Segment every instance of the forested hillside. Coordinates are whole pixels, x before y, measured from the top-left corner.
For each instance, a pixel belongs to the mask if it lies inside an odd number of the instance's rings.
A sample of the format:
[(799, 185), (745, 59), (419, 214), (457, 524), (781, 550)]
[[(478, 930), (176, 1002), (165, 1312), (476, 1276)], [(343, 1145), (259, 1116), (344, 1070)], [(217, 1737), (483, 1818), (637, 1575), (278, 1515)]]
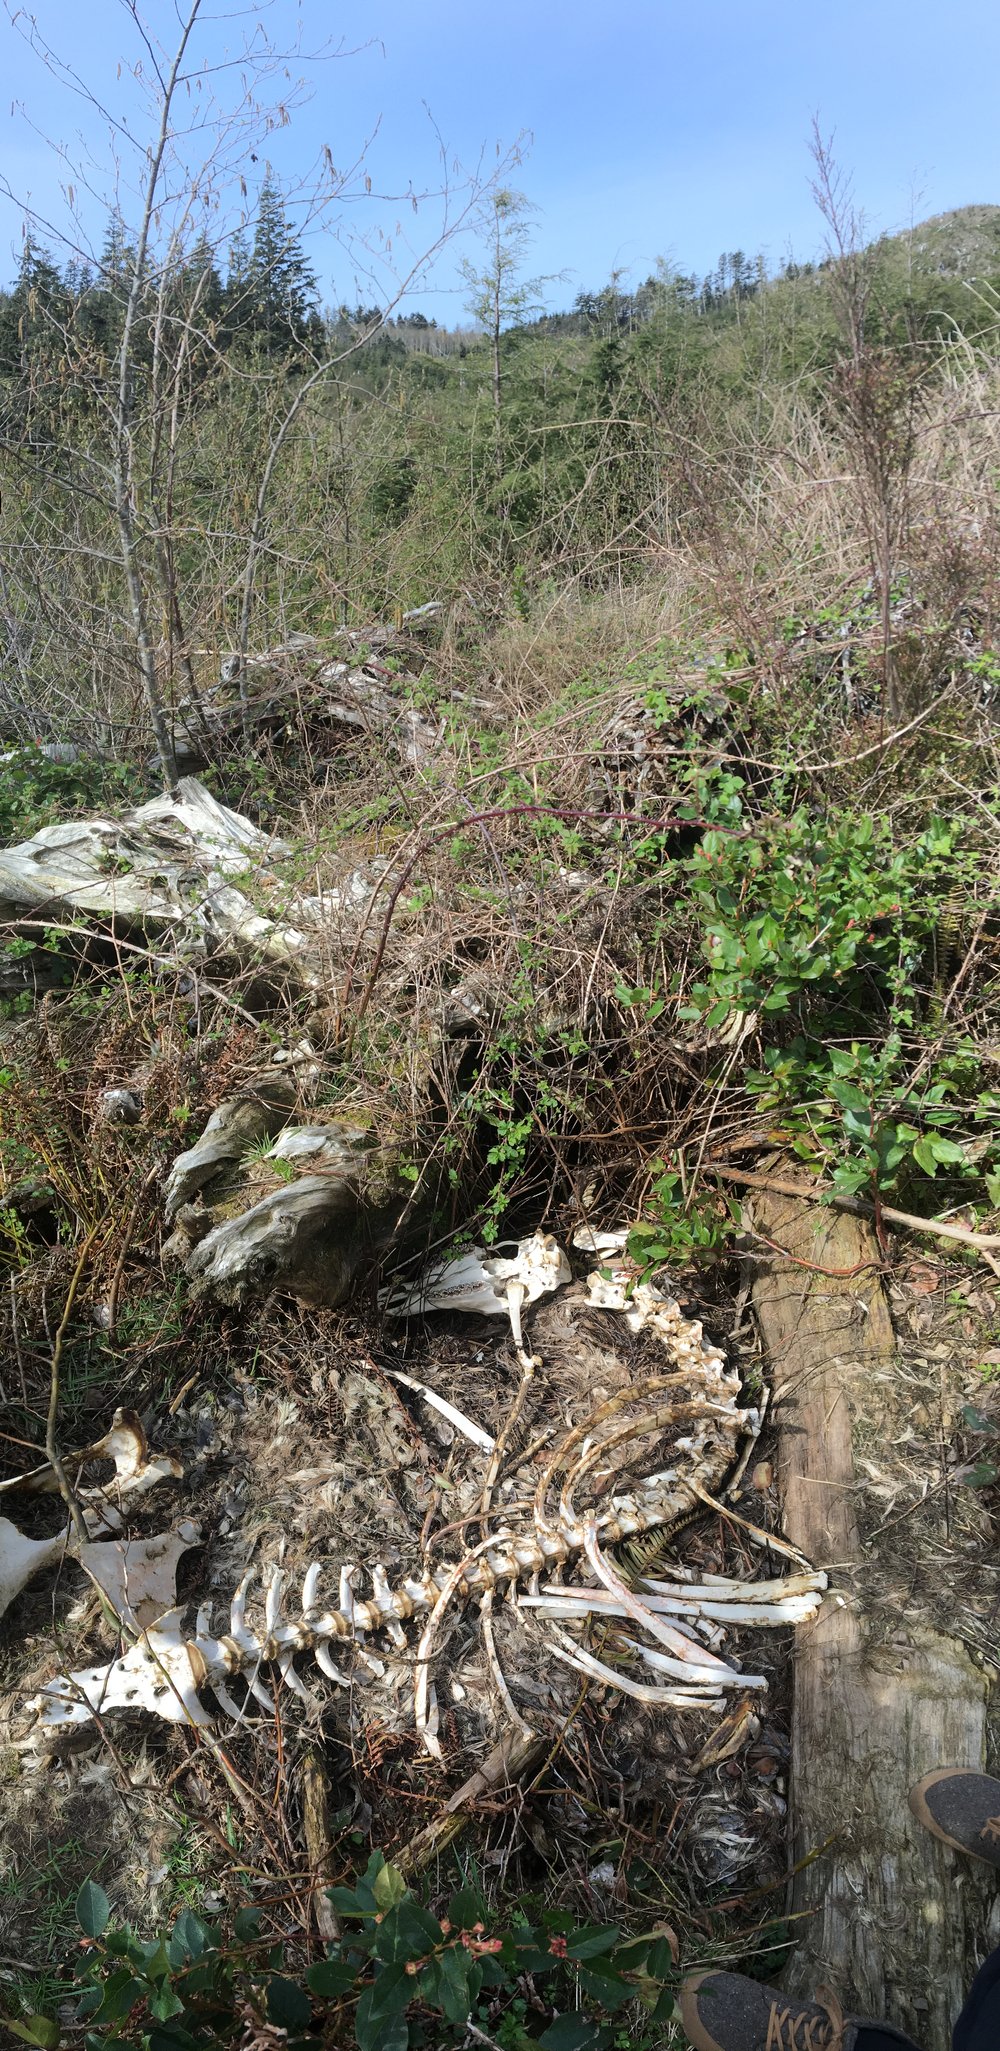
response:
[[(473, 270), (481, 291), (497, 271), (497, 334), (441, 330), (421, 317), (362, 307), (323, 314), (315, 280), (276, 187), (263, 183), (253, 233), (237, 236), (224, 260), (204, 241), (152, 267), (137, 306), (130, 306), (132, 248), (124, 222), (112, 217), (98, 265), (60, 269), (30, 237), (16, 279), (0, 300), (0, 416), (5, 564), (3, 717), (11, 740), (35, 731), (88, 740), (130, 718), (136, 675), (134, 606), (115, 507), (124, 321), (131, 320), (127, 373), (134, 569), (165, 699), (226, 648), (269, 645), (284, 634), (363, 625), (438, 598), (478, 634), (508, 614), (525, 617), (559, 585), (582, 594), (641, 584), (664, 553), (728, 549), (780, 468), (791, 491), (816, 468), (816, 491), (805, 521), (823, 523), (830, 469), (862, 463), (864, 500), (896, 485), (875, 475), (885, 457), (907, 491), (952, 406), (967, 433), (992, 365), (1000, 297), (1000, 210), (973, 207), (852, 255), (854, 305), (845, 302), (836, 263), (790, 264), (774, 279), (735, 251), (701, 282), (663, 267), (640, 288), (579, 293), (571, 312), (520, 321), (519, 206), (499, 211), (499, 241)], [(834, 573), (869, 568), (863, 515)], [(843, 381), (861, 322), (869, 392)], [(785, 528), (770, 537), (774, 573), (793, 539)], [(751, 638), (772, 637), (777, 621), (760, 619)], [(87, 681), (80, 676), (80, 638), (88, 647)], [(873, 432), (885, 451), (862, 448)]]

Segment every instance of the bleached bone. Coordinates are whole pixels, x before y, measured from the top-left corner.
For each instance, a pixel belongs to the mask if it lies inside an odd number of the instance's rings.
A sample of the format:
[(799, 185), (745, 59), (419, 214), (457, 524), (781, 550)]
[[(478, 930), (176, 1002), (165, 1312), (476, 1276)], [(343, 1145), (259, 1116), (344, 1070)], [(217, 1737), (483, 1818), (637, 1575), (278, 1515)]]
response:
[[(116, 1498), (143, 1494), (165, 1478), (180, 1479), (185, 1469), (173, 1456), (151, 1453), (144, 1428), (136, 1412), (120, 1407), (114, 1414), (111, 1427), (101, 1439), (86, 1447), (62, 1454), (62, 1468), (72, 1476), (85, 1464), (97, 1460), (112, 1460), (116, 1469), (113, 1483), (75, 1488), (80, 1504), (101, 1506), (101, 1520), (105, 1523), (117, 1523), (114, 1507)], [(58, 1494), (60, 1482), (50, 1462), (45, 1461), (29, 1471), (0, 1481), (0, 1493)]]
[[(789, 1577), (789, 1582), (727, 1583), (722, 1587), (686, 1589), (684, 1602), (645, 1592), (659, 1585), (642, 1579), (644, 1605), (652, 1614), (682, 1618), (687, 1615), (719, 1622), (753, 1625), (786, 1625), (808, 1621), (816, 1614), (825, 1584), (821, 1575)], [(560, 1620), (599, 1617), (626, 1618), (631, 1612), (603, 1588), (580, 1588), (553, 1584), (519, 1597), (517, 1605)]]
[(177, 1565), (184, 1553), (200, 1542), (200, 1528), (190, 1523), (182, 1524), (176, 1532), (136, 1541), (96, 1541), (77, 1545), (64, 1533), (38, 1540), (29, 1539), (8, 1518), (0, 1518), (0, 1616), (35, 1574), (63, 1557), (77, 1561), (107, 1598), (123, 1625), (136, 1632), (163, 1617), (174, 1602)]
[[(135, 1413), (118, 1409), (110, 1429), (99, 1442), (64, 1457), (62, 1465), (75, 1474), (86, 1461), (109, 1458), (115, 1462), (115, 1482), (75, 1490), (89, 1536), (119, 1529), (123, 1519), (115, 1499), (145, 1493), (163, 1478), (180, 1478), (184, 1471), (180, 1463), (169, 1456), (151, 1454), (142, 1424)], [(0, 1517), (0, 1617), (33, 1575), (63, 1556), (78, 1558), (89, 1569), (91, 1556), (101, 1558), (123, 1549), (118, 1544), (79, 1543), (64, 1529), (50, 1538), (30, 1539), (7, 1517)], [(55, 1494), (60, 1483), (49, 1461), (0, 1483), (0, 1491), (28, 1494)], [(172, 1598), (172, 1583), (170, 1595), (159, 1607), (164, 1610)]]
[[(228, 1718), (242, 1715), (229, 1687), (236, 1677), (268, 1711), (275, 1703), (261, 1676), (266, 1668), (303, 1692), (293, 1661), (309, 1655), (336, 1686), (358, 1679), (358, 1655), (348, 1672), (334, 1655), (355, 1646), (371, 1668), (365, 1641), (383, 1634), (399, 1645), (411, 1618), (423, 1620), (416, 1664), (416, 1718), (429, 1750), (439, 1752), (430, 1668), (449, 1604), (512, 1589), (584, 1552), (603, 1585), (567, 1591), (565, 1598), (548, 1588), (538, 1605), (577, 1601), (595, 1615), (616, 1617), (659, 1638), (658, 1650), (625, 1641), (626, 1654), (670, 1675), (671, 1687), (653, 1686), (603, 1664), (563, 1635), (553, 1649), (561, 1659), (643, 1701), (670, 1706), (717, 1705), (730, 1688), (761, 1685), (722, 1659), (704, 1640), (718, 1632), (708, 1613), (732, 1602), (731, 1585), (722, 1579), (666, 1584), (643, 1595), (628, 1590), (602, 1550), (646, 1531), (679, 1523), (699, 1506), (700, 1488), (719, 1489), (732, 1468), (742, 1438), (759, 1430), (759, 1412), (739, 1407), (740, 1379), (676, 1305), (647, 1285), (630, 1292), (626, 1275), (595, 1279), (591, 1294), (659, 1338), (670, 1370), (621, 1390), (555, 1445), (542, 1465), (530, 1524), (503, 1525), (457, 1562), (427, 1565), (393, 1583), (381, 1564), (372, 1570), (370, 1595), (359, 1595), (355, 1567), (341, 1567), (337, 1606), (322, 1607), (323, 1562), (313, 1561), (306, 1573), (296, 1614), (286, 1614), (283, 1574), (275, 1567), (266, 1579), (263, 1627), (247, 1618), (247, 1599), (256, 1571), (248, 1568), (233, 1597), (226, 1628), (214, 1635), (207, 1615), (200, 1612), (192, 1638), (182, 1637), (180, 1610), (149, 1627), (121, 1660), (53, 1679), (26, 1707), (36, 1720), (30, 1741), (115, 1710), (144, 1709), (169, 1721), (209, 1722), (208, 1695)], [(572, 1496), (584, 1481), (599, 1479), (632, 1440), (678, 1428), (667, 1467), (578, 1517)], [(739, 1606), (742, 1621), (789, 1621), (770, 1599), (781, 1583), (762, 1583)], [(815, 1600), (826, 1579), (798, 1573), (788, 1584), (793, 1600)], [(503, 1308), (498, 1291), (510, 1277), (489, 1276), (494, 1311)], [(557, 1474), (565, 1476), (555, 1509), (547, 1504)], [(542, 1250), (556, 1267), (565, 1257), (552, 1246)]]
[(383, 1367), (383, 1371), (388, 1377), (417, 1394), (482, 1451), (493, 1452), (496, 1443), (493, 1437), (431, 1388), (399, 1370)]
[(551, 1646), (554, 1655), (584, 1673), (644, 1703), (660, 1707), (691, 1708), (722, 1707), (724, 1700), (723, 1692), (694, 1683), (665, 1688), (637, 1682), (629, 1676), (599, 1660), (591, 1653), (567, 1640), (561, 1640)]
[(138, 1540), (113, 1540), (80, 1545), (75, 1557), (106, 1598), (125, 1627), (137, 1633), (160, 1619), (175, 1604), (177, 1567), (184, 1553), (201, 1543), (201, 1528), (187, 1520), (176, 1531)]
[(489, 1316), (506, 1314), (510, 1320), (515, 1346), (520, 1357), (523, 1353), (521, 1310), (571, 1280), (571, 1270), (566, 1255), (552, 1236), (539, 1231), (517, 1243), (514, 1257), (491, 1254), (474, 1247), (454, 1260), (433, 1264), (412, 1284), (386, 1291), (381, 1300), (385, 1314), (394, 1318), (407, 1318), (435, 1310), (463, 1310)]
[[(172, 1612), (143, 1633), (124, 1659), (49, 1682), (26, 1707), (38, 1718), (38, 1734), (120, 1708), (144, 1708), (170, 1721), (184, 1720), (193, 1691), (208, 1691), (238, 1675), (273, 1708), (258, 1678), (261, 1668), (302, 1652), (318, 1656), (319, 1647), (345, 1646), (360, 1637), (384, 1632), (405, 1642), (403, 1624), (413, 1617), (430, 1615), (452, 1581), (463, 1600), (511, 1584), (544, 1568), (563, 1564), (583, 1548), (583, 1528), (578, 1526), (544, 1534), (498, 1532), (478, 1559), (407, 1576), (392, 1586), (383, 1568), (373, 1569), (371, 1597), (360, 1600), (352, 1588), (346, 1605), (323, 1611), (318, 1604), (319, 1562), (308, 1570), (297, 1618), (282, 1618), (280, 1576), (275, 1568), (268, 1581), (266, 1626), (259, 1634), (246, 1617), (246, 1598), (256, 1574), (249, 1568), (235, 1593), (226, 1630), (218, 1636), (200, 1628), (187, 1642), (179, 1634), (180, 1611)], [(610, 1544), (672, 1519), (691, 1503), (690, 1493), (672, 1477), (658, 1495), (627, 1494), (612, 1499), (596, 1521)], [(203, 1711), (195, 1721), (210, 1720)]]
[(48, 1539), (30, 1539), (7, 1517), (0, 1517), (0, 1617), (34, 1575), (63, 1555), (66, 1541), (62, 1533)]
[(577, 1249), (595, 1256), (605, 1257), (623, 1252), (629, 1236), (629, 1227), (601, 1231), (587, 1224), (581, 1224), (572, 1233), (572, 1244)]

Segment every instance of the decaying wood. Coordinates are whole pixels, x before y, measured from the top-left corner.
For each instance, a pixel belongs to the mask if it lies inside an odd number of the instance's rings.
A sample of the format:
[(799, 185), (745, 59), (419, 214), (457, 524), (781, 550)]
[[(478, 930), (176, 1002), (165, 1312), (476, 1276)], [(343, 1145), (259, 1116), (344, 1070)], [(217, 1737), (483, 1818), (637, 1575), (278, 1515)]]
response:
[(852, 1418), (863, 1399), (867, 1431), (890, 1430), (887, 1382), (879, 1380), (894, 1359), (894, 1336), (877, 1269), (879, 1252), (870, 1227), (837, 1211), (817, 1212), (804, 1192), (780, 1196), (772, 1186), (752, 1201), (755, 1227), (794, 1258), (774, 1257), (753, 1282), (754, 1303), (774, 1372), (786, 1536), (831, 1572), (833, 1587), (814, 1622), (800, 1626), (796, 1651), (792, 1766), (793, 1862), (797, 1866), (829, 1841), (829, 1850), (800, 1869), (793, 1884), (791, 1904), (799, 1937), (785, 1977), (791, 1993), (804, 1993), (825, 1981), (853, 2012), (886, 2018), (911, 2033), (927, 2051), (945, 2051), (967, 1986), (990, 1943), (989, 1914), (995, 1891), (987, 1873), (939, 1846), (910, 1819), (908, 1786), (939, 1764), (983, 1765), (987, 1685), (961, 1642), (920, 1617), (918, 1601), (908, 1593), (905, 1613), (865, 1575)]
[(211, 1185), (234, 1172), (251, 1147), (265, 1137), (276, 1137), (287, 1121), (296, 1097), (293, 1078), (276, 1072), (260, 1077), (252, 1087), (239, 1097), (224, 1102), (214, 1111), (196, 1144), (175, 1158), (164, 1183), (164, 1211), (166, 1222), (172, 1225), (180, 1208), (211, 1189)]
[(481, 1767), (459, 1787), (432, 1822), (414, 1836), (394, 1856), (393, 1861), (409, 1880), (421, 1873), (459, 1837), (475, 1812), (475, 1805), (483, 1796), (517, 1786), (542, 1760), (550, 1743), (546, 1738), (533, 1735), (526, 1738), (510, 1732), (488, 1755)]
[[(272, 873), (275, 859), (289, 852), (287, 845), (259, 831), (249, 820), (220, 803), (195, 778), (182, 778), (174, 791), (115, 818), (98, 817), (57, 822), (40, 828), (28, 841), (0, 851), (0, 924), (41, 936), (68, 919), (81, 943), (96, 932), (121, 938), (131, 934), (174, 944), (191, 961), (218, 956), (276, 965), (295, 981), (311, 987), (318, 982), (317, 935), (341, 906), (336, 891), (319, 900), (290, 895)], [(269, 907), (265, 913), (231, 878), (243, 880), (252, 869), (255, 892)]]
[(316, 1746), (306, 1745), (300, 1762), (300, 1780), (303, 1835), (311, 1870), (313, 1913), (318, 1934), (326, 1942), (337, 1942), (341, 1935), (341, 1928), (327, 1891), (335, 1876), (329, 1821), (329, 1782), (322, 1758)]

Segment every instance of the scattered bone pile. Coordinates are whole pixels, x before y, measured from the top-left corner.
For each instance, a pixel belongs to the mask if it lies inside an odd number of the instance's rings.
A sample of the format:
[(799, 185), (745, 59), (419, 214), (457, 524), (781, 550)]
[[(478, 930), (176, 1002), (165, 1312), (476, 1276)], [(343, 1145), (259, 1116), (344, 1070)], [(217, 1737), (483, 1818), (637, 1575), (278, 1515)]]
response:
[[(361, 1687), (384, 1672), (383, 1656), (411, 1658), (415, 1721), (427, 1751), (441, 1758), (434, 1676), (455, 1604), (479, 1603), (492, 1677), (507, 1713), (523, 1724), (510, 1698), (493, 1643), (490, 1613), (495, 1591), (544, 1618), (552, 1653), (580, 1671), (650, 1704), (721, 1709), (730, 1690), (763, 1690), (764, 1677), (745, 1673), (723, 1650), (725, 1624), (786, 1625), (815, 1615), (826, 1579), (795, 1556), (799, 1571), (785, 1579), (743, 1583), (709, 1575), (699, 1582), (676, 1566), (671, 1580), (624, 1574), (607, 1549), (654, 1528), (667, 1533), (716, 1500), (760, 1431), (760, 1413), (740, 1405), (740, 1378), (677, 1305), (649, 1285), (635, 1285), (626, 1266), (610, 1266), (589, 1276), (589, 1303), (624, 1317), (633, 1332), (650, 1334), (664, 1350), (663, 1369), (609, 1396), (550, 1446), (537, 1472), (530, 1515), (506, 1518), (489, 1510), (503, 1449), (450, 1405), (439, 1404), (484, 1456), (485, 1538), (452, 1561), (432, 1565), (428, 1557), (395, 1579), (377, 1563), (363, 1592), (359, 1567), (327, 1557), (311, 1560), (295, 1598), (279, 1565), (265, 1575), (260, 1614), (249, 1613), (257, 1569), (249, 1563), (218, 1626), (205, 1604), (187, 1636), (185, 1609), (171, 1606), (176, 1561), (199, 1534), (190, 1524), (140, 1544), (77, 1548), (77, 1555), (116, 1610), (129, 1649), (109, 1663), (53, 1677), (26, 1706), (29, 1747), (74, 1726), (123, 1712), (146, 1712), (167, 1721), (208, 1727), (220, 1716), (240, 1723), (254, 1702), (273, 1712), (275, 1684), (316, 1710), (315, 1670), (337, 1688)], [(397, 1317), (444, 1305), (509, 1315), (523, 1376), (542, 1366), (524, 1348), (521, 1309), (570, 1279), (567, 1257), (550, 1236), (536, 1232), (508, 1258), (475, 1250), (429, 1271), (413, 1289), (390, 1293), (386, 1313)], [(649, 1460), (653, 1470), (627, 1491), (612, 1487), (626, 1448), (630, 1467)], [(598, 1658), (585, 1643), (589, 1622), (598, 1621), (616, 1664)], [(150, 1622), (150, 1576), (164, 1611)], [(788, 1554), (780, 1539), (766, 1545)]]

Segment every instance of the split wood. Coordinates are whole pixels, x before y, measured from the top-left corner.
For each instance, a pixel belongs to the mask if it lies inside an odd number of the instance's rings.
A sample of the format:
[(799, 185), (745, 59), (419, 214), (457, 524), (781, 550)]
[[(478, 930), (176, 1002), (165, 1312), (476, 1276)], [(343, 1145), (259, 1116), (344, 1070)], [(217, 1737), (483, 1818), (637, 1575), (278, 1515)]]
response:
[(341, 1928), (327, 1891), (334, 1878), (333, 1850), (329, 1822), (329, 1782), (321, 1754), (315, 1745), (308, 1744), (303, 1752), (300, 1764), (300, 1786), (303, 1833), (311, 1871), (312, 1907), (319, 1936), (326, 1942), (337, 1942), (341, 1935)]

